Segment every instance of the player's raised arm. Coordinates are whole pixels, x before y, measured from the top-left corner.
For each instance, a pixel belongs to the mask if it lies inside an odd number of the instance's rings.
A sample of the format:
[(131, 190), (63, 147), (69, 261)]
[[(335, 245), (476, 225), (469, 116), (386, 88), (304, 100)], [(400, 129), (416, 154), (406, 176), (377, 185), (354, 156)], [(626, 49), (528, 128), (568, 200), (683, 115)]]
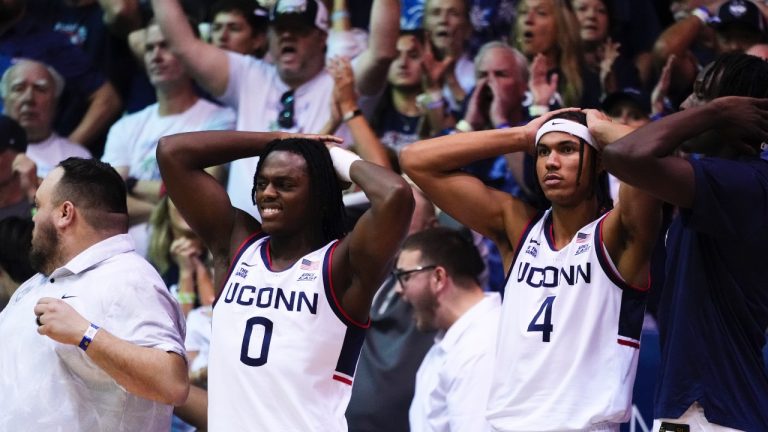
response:
[[(239, 245), (242, 240), (259, 228), (258, 222), (246, 213), (232, 206), (226, 191), (218, 181), (204, 171), (206, 167), (218, 165), (237, 159), (260, 155), (267, 144), (274, 140), (288, 137), (293, 135), (280, 132), (265, 133), (228, 131), (206, 131), (173, 135), (162, 138), (158, 146), (157, 157), (163, 179), (165, 183), (170, 197), (190, 225), (206, 243), (218, 262), (223, 259), (227, 263), (231, 251)], [(335, 138), (327, 137), (329, 141)]]
[(535, 213), (535, 209), (506, 193), (487, 187), (477, 178), (462, 171), (461, 168), (473, 162), (509, 153), (533, 150), (536, 132), (541, 124), (560, 110), (541, 117), (524, 126), (512, 128), (456, 134), (420, 141), (403, 149), (400, 156), (400, 162), (404, 171), (430, 198), (440, 208), (470, 228), (493, 240), (504, 256), (510, 257), (517, 239), (527, 223)]
[(352, 153), (340, 148), (331, 148), (331, 155), (334, 162), (334, 167), (342, 180), (351, 180), (361, 188), (371, 203), (370, 207), (360, 218), (353, 229), (340, 243), (333, 257), (333, 280), (335, 293), (341, 300), (343, 309), (359, 323), (366, 323), (373, 296), (391, 267), (391, 263), (407, 232), (413, 211), (414, 203), (410, 185), (400, 176), (388, 169), (362, 160)]
[[(639, 289), (646, 289), (650, 287), (650, 258), (657, 240), (662, 219), (662, 202), (657, 198), (638, 188), (622, 183), (619, 190), (619, 198), (611, 214), (607, 216), (602, 229), (604, 243), (621, 276), (628, 284)], [(586, 110), (589, 130), (603, 151), (628, 134), (633, 132), (635, 128), (612, 122), (608, 117), (596, 110)]]

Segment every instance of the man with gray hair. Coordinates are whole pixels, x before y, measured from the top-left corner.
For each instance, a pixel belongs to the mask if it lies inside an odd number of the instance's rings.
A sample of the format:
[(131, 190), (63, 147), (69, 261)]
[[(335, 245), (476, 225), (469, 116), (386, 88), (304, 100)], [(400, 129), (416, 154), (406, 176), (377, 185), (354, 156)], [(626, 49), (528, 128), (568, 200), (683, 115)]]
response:
[[(470, 96), (464, 118), (457, 123), (456, 128), (457, 132), (507, 128), (525, 123), (529, 118), (523, 104), (528, 86), (528, 62), (524, 55), (516, 49), (502, 42), (494, 41), (483, 45), (476, 56), (474, 62), (476, 85)], [(466, 167), (466, 171), (481, 179), (485, 184), (519, 197), (523, 197), (526, 202), (536, 202), (534, 189), (525, 185), (531, 181), (525, 178), (526, 155), (520, 152), (474, 162)], [(494, 245), (489, 239), (479, 239), (481, 252), (487, 263), (489, 275), (488, 288), (492, 290), (500, 290), (504, 283), (505, 273), (499, 256)]]
[(58, 135), (53, 128), (58, 102), (64, 87), (64, 80), (53, 68), (37, 61), (24, 59), (18, 61), (5, 71), (0, 82), (0, 92), (2, 96), (6, 115), (18, 122), (26, 132), (28, 141), (26, 155), (36, 163), (38, 177), (43, 178), (61, 161), (69, 157), (91, 158), (91, 154), (86, 148)]

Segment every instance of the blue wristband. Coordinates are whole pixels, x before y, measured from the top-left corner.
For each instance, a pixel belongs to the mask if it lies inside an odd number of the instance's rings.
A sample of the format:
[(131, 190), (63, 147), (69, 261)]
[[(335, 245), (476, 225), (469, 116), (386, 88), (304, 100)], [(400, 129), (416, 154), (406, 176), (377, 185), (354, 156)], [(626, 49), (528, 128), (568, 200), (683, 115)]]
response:
[(91, 322), (83, 336), (82, 340), (80, 341), (79, 346), (85, 352), (88, 348), (100, 327), (92, 323)]

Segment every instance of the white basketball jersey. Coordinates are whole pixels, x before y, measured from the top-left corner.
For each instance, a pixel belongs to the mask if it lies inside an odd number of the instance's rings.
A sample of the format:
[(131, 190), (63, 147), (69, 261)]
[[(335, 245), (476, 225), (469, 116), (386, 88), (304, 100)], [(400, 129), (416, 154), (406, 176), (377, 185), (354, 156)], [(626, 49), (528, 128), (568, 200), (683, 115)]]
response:
[(495, 374), (489, 401), (488, 419), (496, 431), (566, 431), (590, 429), (598, 425), (611, 429), (611, 424), (628, 421), (631, 411), (631, 398), (639, 350), (639, 341), (645, 304), (645, 292), (630, 287), (621, 278), (602, 244), (601, 229), (605, 215), (580, 229), (569, 244), (559, 250), (554, 249), (550, 208), (540, 219), (532, 221), (522, 237), (506, 283), (499, 334)]
[(290, 268), (277, 272), (271, 270), (269, 252), (269, 237), (252, 236), (240, 249), (229, 271), (229, 276), (213, 308), (212, 340), (209, 357), (209, 430), (213, 432), (252, 431), (346, 431), (345, 411), (350, 397), (352, 379), (364, 338), (364, 329), (350, 320), (339, 306), (331, 282), (331, 257), (337, 242), (332, 242), (300, 259)]

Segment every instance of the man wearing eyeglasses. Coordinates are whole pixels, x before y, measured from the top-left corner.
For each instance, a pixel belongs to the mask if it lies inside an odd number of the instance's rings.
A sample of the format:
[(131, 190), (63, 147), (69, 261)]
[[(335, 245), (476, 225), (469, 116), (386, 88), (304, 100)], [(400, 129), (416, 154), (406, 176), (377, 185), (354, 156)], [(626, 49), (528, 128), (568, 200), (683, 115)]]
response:
[[(196, 39), (186, 21), (178, 0), (153, 0), (152, 5), (159, 24), (169, 43), (169, 47), (177, 54), (203, 89), (238, 112), (236, 129), (246, 131), (278, 131), (316, 133), (322, 130), (329, 119), (334, 83), (332, 78), (325, 70), (325, 53), (327, 49), (328, 23), (328, 12), (322, 0), (278, 0), (271, 10), (268, 33), (270, 54), (273, 64), (252, 57), (226, 51)], [(398, 0), (374, 0), (371, 10), (370, 36), (368, 49), (355, 59), (354, 65), (357, 90), (360, 95), (375, 95), (386, 85), (386, 76), (389, 64), (397, 54), (395, 46), (398, 33), (400, 4)], [(249, 158), (233, 162), (229, 174), (228, 193), (234, 206), (240, 208), (258, 218), (257, 212), (251, 203), (250, 187), (258, 158)], [(341, 115), (345, 119), (350, 119), (360, 111), (352, 110)]]
[(494, 356), (501, 303), (499, 293), (484, 293), (477, 279), (484, 269), (484, 263), (473, 243), (458, 232), (448, 228), (432, 228), (414, 234), (407, 238), (401, 249), (393, 275), (398, 279), (397, 291), (413, 308), (413, 318), (419, 331), (438, 330), (435, 343), (425, 357), (417, 373), (415, 393), (409, 411), (410, 429), (416, 431), (464, 431), (473, 432), (491, 430), (484, 414), (492, 379)]

